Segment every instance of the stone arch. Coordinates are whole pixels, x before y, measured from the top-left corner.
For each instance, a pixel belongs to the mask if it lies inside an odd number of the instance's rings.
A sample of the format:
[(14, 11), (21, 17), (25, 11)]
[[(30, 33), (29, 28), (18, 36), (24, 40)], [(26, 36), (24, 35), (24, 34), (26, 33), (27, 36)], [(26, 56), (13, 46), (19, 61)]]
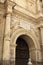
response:
[(14, 32), (11, 38), (11, 40), (12, 38), (11, 43), (13, 42), (13, 44), (15, 44), (17, 39), (20, 35), (26, 35), (30, 37), (33, 41), (36, 48), (39, 49), (40, 49), (39, 43), (35, 35), (33, 34), (32, 33), (30, 30), (28, 31), (22, 28), (20, 28), (15, 31)]
[[(36, 55), (34, 50), (36, 50), (36, 48), (33, 41), (28, 35), (24, 34), (20, 35), (17, 39), (20, 37), (25, 40), (28, 46), (29, 52), (30, 57), (28, 58), (31, 58), (33, 61), (35, 59), (36, 61)], [(16, 39), (16, 41), (17, 41), (17, 40)], [(17, 46), (18, 46), (18, 45), (17, 44)], [(33, 56), (34, 56), (34, 57), (33, 58)]]
[[(40, 56), (40, 46), (38, 41), (34, 34), (33, 35), (31, 31), (28, 31), (22, 28), (20, 28), (18, 29), (13, 33), (13, 35), (12, 35), (12, 41), (11, 41), (11, 45), (13, 45), (14, 46), (14, 50), (16, 49), (16, 41), (18, 37), (23, 35), (23, 38), (24, 36), (27, 36), (27, 39), (30, 38), (30, 40), (32, 40), (32, 48), (30, 48), (30, 57), (31, 57), (32, 61), (38, 61), (40, 59), (41, 56)], [(27, 42), (26, 38), (24, 38), (28, 44), (29, 43)], [(13, 54), (14, 58), (16, 57)], [(14, 51), (14, 54), (15, 54), (15, 51)], [(38, 54), (37, 54), (38, 51)], [(30, 42), (30, 41), (29, 42)], [(38, 54), (39, 54), (39, 55)]]

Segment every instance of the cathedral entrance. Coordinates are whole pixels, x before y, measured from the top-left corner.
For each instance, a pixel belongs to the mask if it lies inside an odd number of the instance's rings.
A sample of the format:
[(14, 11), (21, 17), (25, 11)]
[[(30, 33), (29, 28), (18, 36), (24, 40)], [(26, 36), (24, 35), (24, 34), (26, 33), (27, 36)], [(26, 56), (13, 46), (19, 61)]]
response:
[(28, 64), (31, 59), (31, 63), (34, 65), (34, 63), (35, 63), (39, 60), (40, 56), (39, 58), (40, 54), (39, 56), (40, 50), (39, 52), (40, 47), (38, 42), (36, 38), (38, 38), (30, 33), (32, 33), (30, 30), (29, 32), (25, 30), (20, 28), (21, 29), (17, 29), (17, 32), (16, 30), (12, 36), (12, 40), (11, 43), (12, 41), (11, 46), (11, 63), (13, 60), (14, 64), (15, 65), (28, 65)]
[(28, 65), (29, 57), (29, 50), (28, 45), (25, 39), (24, 40), (21, 36), (19, 37), (18, 38), (16, 42), (17, 45), (16, 50), (16, 56), (15, 65)]

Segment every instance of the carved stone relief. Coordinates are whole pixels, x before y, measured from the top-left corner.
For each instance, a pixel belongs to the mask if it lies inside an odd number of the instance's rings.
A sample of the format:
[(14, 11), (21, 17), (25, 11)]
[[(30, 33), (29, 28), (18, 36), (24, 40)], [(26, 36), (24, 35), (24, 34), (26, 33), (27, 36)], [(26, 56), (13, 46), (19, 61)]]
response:
[(34, 33), (34, 35), (35, 33), (38, 38), (39, 36), (38, 31), (39, 33), (38, 29), (35, 24), (32, 23), (30, 19), (30, 21), (20, 18), (19, 18), (18, 14), (17, 17), (15, 16), (16, 17), (12, 16), (11, 23), (11, 32), (12, 30), (11, 35), (17, 28), (18, 30), (18, 26), (19, 27), (23, 28), (27, 30), (31, 30), (32, 31), (33, 29)]

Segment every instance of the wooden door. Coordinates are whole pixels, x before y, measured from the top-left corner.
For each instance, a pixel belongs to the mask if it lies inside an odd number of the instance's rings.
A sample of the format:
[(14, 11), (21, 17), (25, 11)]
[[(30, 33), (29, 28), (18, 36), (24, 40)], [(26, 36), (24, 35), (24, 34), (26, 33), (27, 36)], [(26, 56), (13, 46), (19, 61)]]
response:
[(27, 44), (25, 40), (19, 37), (17, 40), (16, 45), (17, 43), (16, 52), (16, 56), (15, 65), (28, 65), (29, 53), (29, 49)]

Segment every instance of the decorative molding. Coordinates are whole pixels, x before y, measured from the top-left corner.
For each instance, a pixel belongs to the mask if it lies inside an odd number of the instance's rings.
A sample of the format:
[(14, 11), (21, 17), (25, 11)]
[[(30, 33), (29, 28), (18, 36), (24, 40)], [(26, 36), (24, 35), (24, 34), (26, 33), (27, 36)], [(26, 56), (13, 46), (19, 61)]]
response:
[(14, 8), (14, 10), (16, 10), (23, 13), (24, 14), (28, 16), (30, 16), (36, 19), (39, 17), (39, 13), (35, 13), (31, 12), (28, 10), (18, 5), (17, 4)]
[(10, 0), (6, 0), (4, 4), (5, 4), (6, 13), (9, 14), (7, 13), (12, 13), (13, 9), (13, 8), (15, 5), (15, 3), (14, 2)]

